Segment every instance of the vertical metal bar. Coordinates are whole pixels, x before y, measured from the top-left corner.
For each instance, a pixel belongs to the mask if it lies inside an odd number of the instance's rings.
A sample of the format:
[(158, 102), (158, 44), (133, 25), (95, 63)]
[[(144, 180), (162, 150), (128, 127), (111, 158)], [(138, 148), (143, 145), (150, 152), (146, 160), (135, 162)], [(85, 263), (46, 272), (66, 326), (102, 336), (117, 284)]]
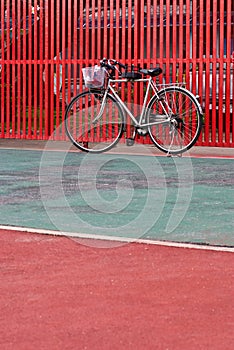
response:
[(0, 60), (2, 61), (4, 59), (4, 55), (5, 45), (4, 46), (5, 40), (5, 5), (4, 1), (1, 1), (1, 53)]
[(65, 78), (66, 80), (66, 98), (67, 104), (71, 99), (71, 87), (72, 81), (71, 83), (72, 75), (71, 69), (72, 67), (71, 63), (72, 55), (72, 19), (71, 4), (71, 0), (68, 0), (67, 3), (67, 40), (66, 47), (67, 55), (66, 59), (67, 59), (66, 69), (67, 73)]
[(11, 93), (11, 114), (12, 118), (11, 123), (12, 121), (11, 130), (11, 137), (15, 139), (15, 124), (16, 110), (15, 112), (16, 100), (16, 88), (15, 84), (16, 78), (16, 67), (15, 63), (16, 57), (15, 49), (16, 39), (16, 30), (15, 26), (16, 20), (16, 6), (14, 0), (12, 3), (12, 12), (11, 17), (12, 23), (11, 30), (12, 36), (11, 41), (12, 53), (11, 51), (12, 59), (12, 65), (11, 63), (12, 69), (12, 73), (11, 71), (12, 77), (12, 81), (11, 86), (12, 84)]
[(217, 127), (216, 119), (216, 115), (217, 111), (216, 108), (217, 98), (216, 94), (217, 90), (217, 70), (219, 67), (217, 63), (217, 11), (217, 0), (213, 0), (213, 15), (212, 13), (213, 21), (213, 35), (212, 46), (213, 44), (212, 53), (212, 122), (211, 141), (211, 145), (214, 146), (216, 145), (216, 125)]
[(137, 10), (140, 11), (138, 16), (139, 20), (138, 26), (137, 31), (138, 29), (138, 36), (140, 39), (138, 42), (138, 47), (136, 52), (136, 56), (134, 56), (138, 59), (137, 62), (141, 65), (139, 66), (143, 66), (144, 60), (144, 52), (147, 47), (147, 42), (145, 47), (145, 44), (144, 46), (145, 40), (145, 34), (147, 38), (147, 31), (150, 31), (150, 26), (148, 29), (145, 25), (145, 13), (147, 6), (144, 2), (144, 0), (141, 0), (141, 7)]
[(159, 5), (157, 1), (158, 0), (153, 0), (152, 11), (151, 15), (150, 16), (150, 25), (152, 33), (152, 38), (151, 47), (152, 53), (150, 53), (150, 55), (152, 58), (153, 64), (155, 65), (157, 61), (158, 50), (159, 46), (159, 40), (157, 35), (158, 29), (158, 22), (159, 12), (158, 14)]
[[(132, 50), (134, 50), (133, 37), (134, 39), (133, 33), (136, 23), (135, 19), (132, 14), (133, 10), (132, 0), (128, 0), (127, 5), (127, 13), (128, 23), (127, 42), (128, 47), (127, 52), (127, 62), (128, 66), (131, 66), (132, 62)], [(127, 91), (126, 96), (127, 94), (127, 102), (130, 103), (132, 102), (131, 89), (128, 88)], [(131, 130), (129, 120), (128, 118), (127, 125), (127, 137), (131, 136), (130, 135)], [(127, 87), (129, 87), (129, 84), (127, 84)]]
[(197, 0), (193, 0), (192, 7), (192, 49), (192, 89), (194, 94), (196, 94), (196, 85), (197, 77), (196, 69), (197, 67), (196, 63), (197, 51)]
[(32, 0), (28, 0), (28, 17), (27, 24), (28, 22), (27, 45), (28, 57), (27, 83), (28, 83), (26, 87), (27, 91), (28, 101), (28, 112), (27, 110), (28, 116), (28, 128), (27, 137), (31, 139), (32, 137)]
[(97, 26), (96, 31), (96, 36), (97, 58), (100, 59), (102, 58), (102, 41), (101, 36), (102, 30), (101, 25), (102, 17), (101, 19), (102, 13), (102, 8), (99, 3), (99, 1), (97, 1), (97, 5), (96, 14), (97, 18), (96, 19)]
[(198, 43), (199, 35), (198, 28), (197, 28), (199, 24), (199, 13), (198, 9), (199, 9), (197, 0), (194, 0), (192, 6), (192, 34), (192, 90), (195, 95), (198, 93), (199, 83), (200, 78), (202, 74), (202, 70), (200, 73), (199, 68), (199, 64), (196, 63), (199, 62), (199, 56)]
[(224, 92), (225, 92), (224, 81), (224, 2), (220, 2), (219, 5), (218, 10), (220, 18), (219, 19), (219, 60), (220, 58), (219, 65), (219, 86), (218, 90), (219, 92), (218, 113), (218, 145), (221, 146), (223, 145), (223, 126), (224, 120), (222, 119), (227, 117), (223, 114)]
[(78, 38), (77, 26), (78, 12), (78, 6), (77, 1), (75, 1), (73, 7), (73, 24), (74, 22), (73, 29), (73, 63), (73, 95), (74, 97), (77, 93), (77, 77), (78, 79), (77, 70), (77, 66), (78, 48), (77, 42)]
[(120, 60), (120, 50), (122, 50), (122, 46), (120, 40), (121, 42), (122, 37), (120, 29), (120, 7), (119, 0), (116, 0), (115, 3), (115, 15), (114, 19), (115, 29), (115, 44), (116, 48), (115, 52), (115, 56), (118, 61)]
[(191, 89), (191, 83), (190, 64), (190, 47), (191, 31), (190, 12), (190, 0), (186, 0), (186, 6), (185, 25), (185, 55), (186, 69), (185, 67), (186, 73), (186, 80), (188, 83), (188, 88)]
[[(83, 28), (84, 22), (84, 13), (83, 0), (80, 1), (79, 16), (79, 29), (80, 27), (79, 34), (79, 43), (80, 51), (79, 55), (80, 59), (79, 81), (80, 92), (82, 90), (83, 84), (82, 70), (84, 59), (84, 32)], [(98, 18), (98, 22), (100, 25), (101, 21), (101, 12), (99, 9), (99, 13), (100, 17)], [(100, 42), (99, 44), (101, 48), (101, 29), (100, 30), (100, 36), (99, 38)], [(101, 25), (99, 26), (101, 27)]]
[(92, 63), (92, 64), (96, 64), (95, 60), (96, 58), (96, 23), (96, 6), (95, 1), (92, 1), (91, 15), (92, 19), (92, 26), (90, 32), (90, 43), (91, 49), (90, 47), (90, 52)]
[[(20, 138), (21, 130), (21, 105), (22, 101), (21, 88), (21, 84), (22, 74), (21, 65), (19, 62), (17, 65), (17, 137)], [(17, 2), (17, 57), (18, 63), (21, 59), (21, 2)]]
[[(151, 11), (151, 2), (149, 2), (145, 3), (143, 0), (141, 3), (141, 8), (140, 25), (139, 29), (141, 38), (140, 41), (140, 46), (138, 51), (139, 61), (140, 67), (144, 67), (145, 57), (148, 67), (150, 67), (151, 61), (150, 53), (151, 39), (150, 33), (151, 31), (150, 21)], [(142, 104), (144, 97), (144, 84), (140, 82), (139, 87), (139, 95), (138, 104), (142, 105)], [(144, 138), (141, 138), (141, 143), (144, 143)]]
[(159, 13), (159, 59), (160, 65), (164, 68), (165, 64), (163, 67), (164, 57), (164, 43), (165, 45), (164, 38), (164, 21), (165, 23), (164, 14), (164, 7), (163, 0), (160, 0), (160, 3), (159, 8), (160, 6)]
[(108, 9), (108, 5), (107, 0), (104, 0), (103, 7), (103, 26), (104, 24), (103, 33), (103, 46), (104, 44), (103, 51), (103, 56), (109, 58), (108, 41), (107, 27)]
[(4, 1), (2, 1), (1, 4), (1, 47), (0, 66), (0, 80), (1, 92), (0, 90), (1, 96), (1, 135), (2, 139), (5, 135), (5, 131), (4, 129), (5, 123), (5, 96), (4, 92), (5, 82), (5, 52), (4, 54), (5, 47), (4, 42), (5, 44), (5, 31), (4, 24), (5, 14)]
[(6, 103), (5, 88), (5, 75), (6, 69), (5, 71), (6, 66), (5, 47), (5, 42), (6, 38), (5, 33), (5, 5), (3, 0), (1, 3), (1, 34), (2, 32), (1, 39), (1, 58), (0, 56), (1, 62), (0, 68), (1, 84), (1, 137), (5, 137), (5, 114), (6, 112), (5, 107)]
[[(177, 59), (177, 18), (177, 0), (173, 0), (173, 2), (171, 6), (172, 7), (171, 11), (172, 21), (172, 60), (172, 74), (171, 78), (173, 82), (178, 80), (177, 75), (176, 77)], [(170, 21), (171, 23), (171, 18)]]
[(210, 82), (211, 72), (210, 68), (211, 66), (210, 60), (211, 50), (211, 32), (210, 13), (211, 11), (210, 0), (206, 0), (206, 15), (205, 19), (206, 27), (205, 31), (206, 35), (206, 41), (205, 52), (206, 60), (205, 58), (206, 67), (204, 75), (205, 75), (205, 107), (204, 114), (205, 118), (204, 123), (205, 121), (204, 130), (204, 145), (209, 145), (211, 124), (210, 115), (212, 112), (210, 105), (211, 107), (211, 98), (210, 94), (211, 86), (210, 87), (211, 80)]
[(134, 5), (133, 7), (134, 15), (134, 32), (133, 39), (134, 53), (133, 62), (136, 66), (137, 63), (138, 53), (139, 50), (138, 49), (140, 45), (140, 42), (141, 38), (139, 34), (139, 27), (140, 23), (139, 22), (140, 14), (142, 10), (142, 1), (140, 0), (135, 0), (133, 1)]
[(116, 1), (110, 0), (109, 16), (109, 57), (111, 58), (115, 58), (115, 51), (116, 51), (114, 47), (114, 32), (113, 28), (114, 24), (114, 2)]
[[(151, 66), (155, 67), (156, 65), (156, 47), (155, 49), (156, 41), (154, 44), (154, 40), (156, 40), (157, 26), (157, 21), (158, 17), (157, 12), (157, 7), (155, 1), (150, 1), (152, 2), (147, 3), (147, 6), (145, 6), (146, 10), (146, 19), (145, 23), (147, 32), (146, 35), (146, 52), (145, 52), (143, 57), (144, 57), (143, 63), (150, 67)], [(149, 137), (145, 137), (147, 138), (144, 138), (143, 143), (149, 143)], [(141, 99), (143, 102), (144, 92), (144, 85), (143, 83), (141, 89), (143, 93), (143, 95)]]
[(49, 112), (49, 11), (48, 2), (44, 2), (45, 16), (45, 25), (44, 46), (44, 54), (45, 68), (44, 72), (45, 86), (45, 97), (44, 95), (45, 101), (45, 105), (44, 126), (44, 138), (48, 140), (49, 132), (49, 117), (50, 119)]
[[(55, 72), (56, 82), (55, 80), (56, 86), (56, 90), (55, 88), (56, 96), (56, 139), (59, 140), (60, 138), (60, 132), (59, 128), (60, 122), (60, 98), (61, 100), (60, 91), (61, 71), (61, 66), (62, 68), (61, 61), (60, 52), (61, 50), (60, 39), (61, 41), (60, 30), (61, 25), (60, 20), (60, 16), (61, 10), (60, 5), (60, 1), (56, 1), (55, 17), (56, 29), (56, 44), (55, 42), (56, 47), (56, 51)], [(62, 121), (63, 123), (63, 118)]]
[[(203, 76), (204, 68), (204, 63), (203, 59), (204, 51), (204, 0), (200, 0), (199, 13), (199, 31), (198, 35), (199, 41), (199, 51), (198, 53), (199, 57), (198, 72), (199, 70), (198, 89), (198, 95), (203, 99), (204, 92), (203, 91), (203, 84), (204, 74)], [(200, 137), (197, 143), (198, 146), (200, 141), (202, 137)]]
[(178, 78), (179, 82), (183, 81), (183, 77), (184, 69), (183, 65), (184, 53), (184, 31), (183, 20), (185, 13), (184, 4), (183, 0), (179, 0), (179, 14), (178, 33), (178, 46), (179, 44), (178, 50), (179, 68), (178, 74)]
[(43, 46), (44, 40), (43, 42), (44, 26), (44, 13), (45, 15), (44, 1), (40, 0), (40, 6), (41, 10), (40, 13), (39, 34), (39, 110), (40, 108), (39, 115), (39, 138), (43, 140), (44, 118), (44, 103), (43, 105), (44, 99), (44, 88), (45, 86), (43, 76), (46, 78), (46, 77), (43, 71), (44, 67), (43, 64), (44, 53)]
[[(85, 41), (84, 39), (85, 55), (86, 65), (88, 65), (90, 57), (89, 53), (90, 53), (90, 17), (90, 1), (88, 0), (86, 0), (85, 7), (85, 11), (86, 15), (85, 22), (86, 23), (85, 28)], [(106, 45), (107, 41), (107, 35), (106, 33), (106, 37), (104, 41), (104, 45)]]
[(33, 57), (34, 61), (33, 66), (33, 87), (34, 85), (33, 92), (33, 97), (34, 101), (33, 108), (33, 127), (34, 131), (33, 136), (34, 139), (37, 139), (38, 117), (38, 66), (38, 62), (37, 64), (38, 56), (38, 15), (39, 17), (39, 22), (40, 20), (41, 9), (38, 14), (37, 12), (37, 8), (39, 7), (37, 0), (34, 0), (34, 17), (35, 15), (34, 22), (34, 33), (33, 42), (34, 40)]
[[(118, 50), (116, 48), (116, 41), (115, 39), (117, 35), (116, 20), (116, 1), (110, 0), (109, 19), (109, 40), (110, 54), (109, 54), (111, 58), (118, 58), (116, 57), (116, 53)], [(113, 124), (115, 130), (115, 126), (116, 112), (115, 110), (111, 111), (110, 112), (110, 116), (107, 116), (108, 119), (112, 121), (111, 122), (108, 127), (108, 134), (111, 135), (113, 134), (112, 125)], [(115, 30), (114, 27), (114, 18), (115, 20)]]
[(10, 89), (11, 85), (10, 76), (10, 1), (7, 2), (6, 12), (5, 17), (6, 15), (6, 47), (7, 49), (6, 54), (7, 52), (6, 58), (7, 62), (6, 69), (6, 126), (6, 137), (10, 138), (10, 95), (11, 97)]
[[(144, 59), (146, 57), (147, 62), (150, 62), (152, 57), (151, 53), (152, 43), (152, 34), (151, 21), (151, 17), (153, 14), (153, 3), (152, 5), (149, 1), (146, 6), (145, 4), (146, 10), (146, 48), (146, 52), (143, 56)], [(155, 18), (157, 22), (157, 13), (155, 13)], [(156, 24), (155, 22), (155, 26), (156, 28)], [(144, 50), (142, 51), (145, 51), (145, 47)], [(143, 25), (144, 27), (144, 22)]]
[(83, 62), (84, 58), (84, 25), (84, 15), (83, 0), (80, 1), (79, 12), (79, 40), (80, 54), (79, 52), (80, 61)]
[(126, 0), (122, 0), (122, 11), (121, 9), (122, 17), (122, 26), (121, 30), (122, 42), (121, 41), (122, 46), (122, 50), (120, 50), (120, 58), (125, 62), (127, 58), (126, 41), (127, 24), (126, 17), (126, 11), (127, 13), (126, 6)]
[(22, 106), (22, 118), (23, 122), (22, 131), (22, 138), (26, 138), (27, 130), (28, 123), (26, 110), (27, 102), (27, 68), (26, 57), (27, 49), (26, 51), (27, 45), (26, 37), (27, 27), (26, 22), (27, 10), (27, 6), (26, 2), (23, 2), (23, 29), (22, 33), (23, 41), (23, 67), (23, 75), (22, 73), (23, 79), (23, 92), (22, 97), (23, 95)]
[[(127, 50), (126, 46), (127, 30), (126, 11), (127, 13), (126, 4), (126, 0), (122, 0), (121, 14), (122, 14), (121, 32), (122, 42), (121, 40), (122, 45), (122, 49), (120, 49), (119, 58), (120, 58), (122, 62), (126, 63), (127, 57)], [(123, 85), (121, 91), (121, 98), (124, 99), (125, 97), (125, 85)]]
[(49, 121), (49, 133), (51, 137), (55, 138), (54, 132), (56, 123), (55, 124), (56, 116), (56, 112), (54, 109), (54, 87), (55, 89), (54, 82), (54, 71), (55, 65), (54, 67), (55, 46), (55, 31), (54, 33), (55, 17), (54, 19), (55, 9), (54, 2), (53, 0), (50, 4), (48, 18), (49, 42), (49, 58), (50, 62), (49, 66), (50, 70), (49, 69), (50, 74), (49, 81), (49, 94), (50, 92), (49, 101), (49, 107), (48, 111), (49, 113), (48, 117)]
[[(132, 57), (132, 62), (136, 68), (137, 66), (139, 61), (138, 60), (139, 54), (141, 50), (142, 38), (140, 34), (140, 27), (142, 15), (142, 11), (144, 14), (144, 3), (142, 3), (142, 0), (135, 0), (133, 1), (134, 7), (134, 30), (133, 39), (134, 53), (134, 57)], [(139, 103), (139, 86), (138, 84), (134, 86), (134, 92), (133, 99), (131, 98), (133, 101), (129, 101), (129, 102), (133, 102), (134, 101), (134, 114), (136, 115), (137, 111), (137, 106)], [(144, 33), (144, 27), (143, 29), (143, 35)]]
[(132, 31), (134, 27), (135, 23), (133, 25), (133, 20), (134, 20), (132, 16), (132, 0), (128, 0), (127, 12), (128, 16), (128, 33), (127, 37), (128, 47), (128, 51), (127, 55), (128, 61), (129, 66), (131, 64), (132, 52)]
[[(66, 8), (66, 2), (64, 1), (62, 1), (61, 14), (61, 19), (62, 17), (61, 24), (61, 28), (62, 26), (61, 33), (61, 41), (62, 61), (62, 115), (66, 114), (65, 113), (66, 93), (66, 72), (67, 66), (66, 47), (66, 39), (67, 35), (66, 26), (66, 19), (67, 15)], [(63, 123), (62, 125), (62, 134), (64, 137), (65, 133), (65, 128)]]
[(165, 14), (166, 20), (166, 32), (165, 36), (166, 44), (165, 42), (166, 48), (166, 54), (165, 58), (166, 68), (166, 83), (169, 83), (170, 81), (170, 72), (171, 74), (170, 65), (171, 49), (170, 42), (171, 44), (170, 35), (170, 20), (172, 13), (171, 11), (172, 7), (170, 3), (170, 0), (166, 0), (166, 6), (165, 11), (166, 9), (166, 16)]
[[(234, 78), (233, 76), (232, 85), (232, 127), (231, 134), (232, 132), (232, 137), (231, 144), (233, 148), (234, 146)], [(234, 66), (234, 51), (232, 55), (232, 61)]]
[(225, 90), (225, 118), (226, 116), (225, 125), (225, 143), (228, 147), (230, 144), (230, 121), (231, 115), (229, 105), (231, 108), (231, 68), (231, 16), (231, 0), (227, 0), (226, 9), (226, 53), (225, 57), (226, 61), (226, 83), (224, 88)]

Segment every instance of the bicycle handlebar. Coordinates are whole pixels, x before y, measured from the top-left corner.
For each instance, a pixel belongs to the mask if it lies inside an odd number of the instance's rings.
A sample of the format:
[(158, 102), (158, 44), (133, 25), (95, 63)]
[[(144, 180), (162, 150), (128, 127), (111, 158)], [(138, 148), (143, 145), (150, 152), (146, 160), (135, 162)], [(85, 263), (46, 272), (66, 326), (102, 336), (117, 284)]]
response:
[[(128, 65), (125, 65), (118, 61), (114, 59), (111, 59), (103, 58), (100, 62), (101, 67), (108, 68), (106, 69), (112, 72), (107, 72), (109, 76), (110, 77), (114, 77), (115, 74), (114, 74), (116, 70), (119, 72), (121, 77), (127, 78), (131, 80), (138, 79), (139, 79), (140, 75), (141, 74), (146, 75), (150, 75), (151, 77), (155, 77), (161, 74), (163, 70), (159, 67), (148, 69), (142, 69), (138, 64), (138, 67), (134, 67), (133, 63), (131, 66), (131, 70), (128, 71)], [(116, 66), (117, 65), (125, 70), (125, 73), (122, 73), (120, 69), (119, 71)]]
[(119, 61), (113, 59), (109, 59), (103, 58), (100, 62), (101, 66), (104, 67), (105, 67), (113, 71), (114, 72), (116, 68), (114, 67), (117, 65), (122, 68), (124, 69), (128, 68), (125, 65), (120, 62), (117, 62)]

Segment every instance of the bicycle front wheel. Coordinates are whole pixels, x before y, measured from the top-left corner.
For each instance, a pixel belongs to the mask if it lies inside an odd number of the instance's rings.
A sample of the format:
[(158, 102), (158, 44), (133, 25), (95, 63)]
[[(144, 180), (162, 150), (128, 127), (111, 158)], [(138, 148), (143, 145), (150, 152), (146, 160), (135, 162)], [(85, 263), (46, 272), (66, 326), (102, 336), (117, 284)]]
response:
[(108, 93), (103, 104), (104, 93), (101, 91), (87, 91), (78, 95), (71, 101), (66, 110), (65, 115), (65, 130), (72, 143), (81, 150), (87, 152), (100, 153), (111, 149), (119, 140), (122, 135), (124, 127), (124, 119), (122, 110), (117, 101)]
[(169, 154), (180, 154), (191, 148), (197, 140), (200, 134), (202, 126), (202, 114), (200, 106), (194, 95), (193, 95), (186, 89), (175, 86), (176, 87), (168, 87), (158, 92), (158, 99), (156, 96), (151, 99), (148, 105), (147, 118), (149, 136), (153, 142), (160, 150)]

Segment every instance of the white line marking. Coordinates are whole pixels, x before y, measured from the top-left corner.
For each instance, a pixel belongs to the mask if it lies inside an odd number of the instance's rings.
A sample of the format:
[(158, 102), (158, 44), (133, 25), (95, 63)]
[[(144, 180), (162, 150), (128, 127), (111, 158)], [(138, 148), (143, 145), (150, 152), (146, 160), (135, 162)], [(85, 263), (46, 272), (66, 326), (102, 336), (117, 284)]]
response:
[(98, 240), (115, 241), (129, 243), (135, 243), (153, 245), (164, 246), (168, 247), (185, 248), (192, 249), (213, 251), (234, 253), (234, 247), (218, 246), (212, 246), (203, 244), (183, 243), (174, 242), (143, 239), (134, 239), (127, 237), (110, 236), (100, 235), (95, 235), (81, 233), (65, 232), (50, 230), (39, 229), (24, 227), (8, 226), (0, 225), (0, 230), (16, 231), (39, 234), (59, 236), (64, 236), (74, 238), (89, 239), (94, 240)]

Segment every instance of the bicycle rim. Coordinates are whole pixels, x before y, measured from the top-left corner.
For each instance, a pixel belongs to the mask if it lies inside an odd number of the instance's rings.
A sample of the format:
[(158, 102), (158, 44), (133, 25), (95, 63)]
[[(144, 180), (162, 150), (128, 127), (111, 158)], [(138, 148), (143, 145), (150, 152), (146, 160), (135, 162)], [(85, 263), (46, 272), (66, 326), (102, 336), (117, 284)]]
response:
[(87, 152), (100, 153), (111, 149), (119, 140), (122, 135), (123, 131), (124, 122), (122, 110), (116, 100), (112, 96), (108, 94), (106, 99), (104, 108), (100, 118), (97, 118), (100, 110), (103, 99), (103, 93), (100, 91), (95, 91), (93, 92), (87, 91), (82, 93), (74, 98), (66, 109), (65, 118), (65, 128), (68, 136), (74, 145), (83, 151)]
[[(199, 104), (191, 93), (185, 89), (177, 87), (169, 87), (159, 91), (159, 100), (155, 97), (149, 102), (147, 119), (149, 123), (160, 121), (162, 123), (155, 125), (150, 125), (148, 128), (149, 135), (154, 144), (162, 151), (171, 154), (179, 154), (184, 152), (191, 148), (195, 143), (200, 135), (202, 124), (202, 116)], [(165, 101), (164, 105), (166, 110), (167, 116), (163, 110), (161, 102)]]

